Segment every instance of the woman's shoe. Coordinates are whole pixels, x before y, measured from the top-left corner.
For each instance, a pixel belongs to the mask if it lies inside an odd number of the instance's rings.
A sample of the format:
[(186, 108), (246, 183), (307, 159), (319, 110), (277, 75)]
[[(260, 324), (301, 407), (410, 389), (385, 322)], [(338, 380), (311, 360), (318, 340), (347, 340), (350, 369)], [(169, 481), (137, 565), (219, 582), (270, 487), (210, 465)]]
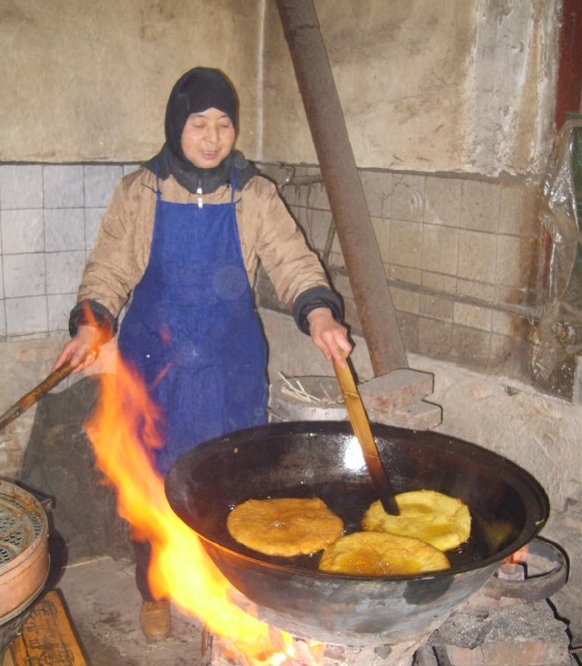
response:
[(143, 601), (139, 615), (140, 625), (145, 636), (148, 641), (157, 641), (165, 639), (169, 637), (171, 629), (171, 611), (170, 602), (166, 600), (159, 601)]

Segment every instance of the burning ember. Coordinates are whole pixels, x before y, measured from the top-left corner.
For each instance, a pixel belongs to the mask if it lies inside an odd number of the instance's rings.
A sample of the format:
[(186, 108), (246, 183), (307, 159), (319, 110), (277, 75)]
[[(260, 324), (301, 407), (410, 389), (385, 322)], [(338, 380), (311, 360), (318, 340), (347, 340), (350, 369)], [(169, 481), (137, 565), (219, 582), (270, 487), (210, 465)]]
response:
[(200, 619), (210, 632), (222, 637), (224, 643), (247, 660), (248, 666), (279, 666), (298, 663), (316, 666), (320, 661), (316, 644), (309, 654), (297, 655), (290, 636), (267, 625), (244, 611), (231, 600), (237, 593), (208, 557), (195, 533), (176, 516), (166, 499), (163, 480), (153, 466), (151, 452), (162, 445), (160, 431), (161, 415), (150, 399), (142, 380), (118, 357), (116, 374), (102, 374), (100, 402), (85, 426), (97, 458), (97, 467), (117, 490), (118, 513), (131, 525), (133, 539), (150, 541), (152, 548), (152, 557), (149, 572), (150, 587), (157, 598), (169, 598), (184, 612)]
[(503, 560), (501, 564), (522, 564), (527, 561), (528, 553), (529, 549), (527, 544)]

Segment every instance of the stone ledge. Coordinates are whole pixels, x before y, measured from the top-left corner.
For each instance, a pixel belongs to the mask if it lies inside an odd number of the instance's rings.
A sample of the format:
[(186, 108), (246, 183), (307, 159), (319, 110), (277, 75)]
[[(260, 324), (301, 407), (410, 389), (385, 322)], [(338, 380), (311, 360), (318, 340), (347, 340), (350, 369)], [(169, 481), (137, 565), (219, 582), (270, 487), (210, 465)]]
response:
[(368, 415), (370, 421), (382, 424), (416, 430), (426, 430), (437, 427), (442, 421), (442, 408), (438, 405), (422, 400), (421, 400), (404, 409), (383, 412), (367, 409)]
[(358, 387), (361, 397), (367, 409), (382, 412), (391, 412), (395, 410), (402, 410), (422, 400), (432, 394), (434, 389), (434, 376), (429, 373), (408, 369), (397, 369), (385, 374), (361, 383)]

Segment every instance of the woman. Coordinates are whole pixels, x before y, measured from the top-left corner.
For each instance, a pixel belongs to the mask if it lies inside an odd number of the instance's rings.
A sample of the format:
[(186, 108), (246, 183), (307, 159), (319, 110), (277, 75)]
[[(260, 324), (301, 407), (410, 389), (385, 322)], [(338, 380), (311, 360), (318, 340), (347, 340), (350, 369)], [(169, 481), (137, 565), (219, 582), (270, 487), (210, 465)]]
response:
[[(234, 88), (219, 70), (198, 67), (184, 74), (174, 86), (168, 102), (165, 121), (166, 141), (160, 153), (122, 180), (115, 191), (83, 275), (77, 303), (70, 316), (71, 340), (65, 345), (56, 365), (69, 361), (80, 371), (95, 361), (97, 345), (115, 335), (118, 315), (131, 294), (131, 301), (120, 328), (118, 344), (121, 355), (141, 373), (154, 401), (162, 408), (165, 424), (165, 446), (155, 452), (157, 469), (163, 476), (176, 459), (195, 445), (228, 432), (265, 423), (268, 385), (266, 343), (252, 300), (252, 287), (259, 260), (271, 279), (281, 301), (291, 307), (298, 327), (309, 336), (328, 360), (337, 359), (341, 365), (351, 350), (338, 296), (331, 291), (317, 256), (309, 249), (274, 186), (234, 148), (237, 128), (237, 103)], [(143, 598), (139, 621), (148, 640), (166, 637), (170, 630), (170, 605), (154, 599), (147, 584), (149, 544), (136, 543), (136, 581)]]

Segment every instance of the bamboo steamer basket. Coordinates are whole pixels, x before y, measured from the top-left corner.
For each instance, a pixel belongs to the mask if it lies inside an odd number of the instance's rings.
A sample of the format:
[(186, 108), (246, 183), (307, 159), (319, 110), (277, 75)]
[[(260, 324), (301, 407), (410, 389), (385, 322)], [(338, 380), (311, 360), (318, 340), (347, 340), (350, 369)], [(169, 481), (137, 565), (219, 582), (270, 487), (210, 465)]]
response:
[(39, 501), (29, 493), (16, 485), (0, 480), (0, 625), (3, 625), (23, 612), (41, 593), (49, 576), (50, 560), (48, 544), (48, 522), (45, 511)]

